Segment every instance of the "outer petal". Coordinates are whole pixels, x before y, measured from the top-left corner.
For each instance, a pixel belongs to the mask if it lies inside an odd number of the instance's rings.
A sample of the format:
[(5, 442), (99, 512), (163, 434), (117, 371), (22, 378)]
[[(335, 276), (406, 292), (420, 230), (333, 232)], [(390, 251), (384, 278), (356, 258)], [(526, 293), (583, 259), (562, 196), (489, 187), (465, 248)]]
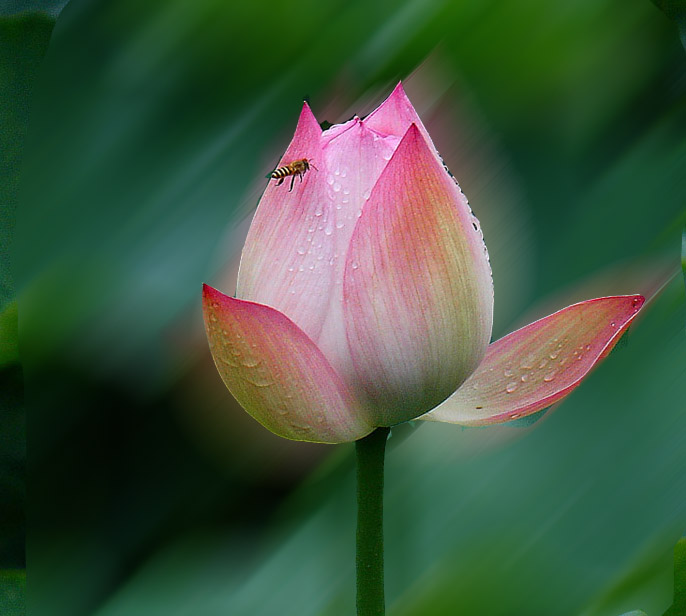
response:
[(312, 169), (305, 173), (302, 183), (296, 178), (293, 190), (288, 192), (288, 179), (284, 185), (276, 186), (276, 182), (270, 181), (259, 204), (248, 234), (241, 260), (236, 295), (240, 298), (268, 305), (282, 312), (297, 323), (311, 338), (316, 339), (322, 328), (333, 284), (333, 271), (329, 264), (335, 250), (320, 221), (322, 212), (328, 201), (325, 168), (321, 143), (321, 130), (306, 102), (303, 107), (294, 137), (279, 165), (303, 158), (312, 159), (319, 171)]
[(258, 421), (274, 433), (290, 439), (318, 442), (335, 443), (357, 440), (373, 430), (363, 410), (318, 348), (296, 325), (281, 313), (269, 307), (229, 297), (204, 284), (203, 291), (203, 305), (206, 329), (215, 364), (224, 382), (239, 403)]
[(491, 334), (493, 299), (490, 269), (482, 238), (464, 197), (425, 141), (416, 125), (412, 124), (375, 186), (354, 232), (346, 260), (343, 303), (349, 344), (358, 381), (373, 403), (376, 421), (385, 426), (413, 418), (434, 407), (451, 394), (475, 369), (484, 355)]
[(572, 391), (598, 362), (609, 353), (645, 302), (643, 296), (635, 295), (592, 299), (568, 307), (522, 328), (491, 344), (482, 363), (470, 378), (447, 401), (420, 419), (468, 425), (483, 425), (501, 423), (534, 413), (555, 403)]

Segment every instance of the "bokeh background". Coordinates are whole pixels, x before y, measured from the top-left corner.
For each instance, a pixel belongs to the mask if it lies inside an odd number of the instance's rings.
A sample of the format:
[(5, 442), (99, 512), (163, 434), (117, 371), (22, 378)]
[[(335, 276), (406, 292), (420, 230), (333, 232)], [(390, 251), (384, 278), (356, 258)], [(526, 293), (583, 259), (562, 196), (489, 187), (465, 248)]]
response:
[[(400, 78), (479, 219), (491, 254), (496, 302), (494, 337), (574, 301), (605, 294), (642, 292), (653, 298), (623, 343), (563, 405), (534, 424), (466, 430), (444, 425), (407, 425), (393, 431), (386, 465), (387, 612), (400, 615), (616, 616), (634, 608), (661, 615), (671, 602), (672, 548), (686, 528), (686, 304), (683, 280), (675, 278), (686, 211), (686, 56), (675, 25), (649, 0), (503, 0), (409, 0), (239, 3), (216, 0), (79, 0), (46, 2), (13, 0), (0, 9), (3, 209), (0, 329), (2, 526), (0, 532), (2, 614), (21, 613), (25, 563), (30, 563), (28, 613), (44, 616), (348, 615), (354, 612), (354, 516), (353, 447), (291, 443), (269, 434), (237, 407), (214, 370), (201, 326), (200, 287), (206, 281), (231, 294), (243, 239), (266, 179), (292, 135), (304, 96), (320, 121), (336, 122), (373, 110)], [(29, 469), (28, 516), (24, 472)]]

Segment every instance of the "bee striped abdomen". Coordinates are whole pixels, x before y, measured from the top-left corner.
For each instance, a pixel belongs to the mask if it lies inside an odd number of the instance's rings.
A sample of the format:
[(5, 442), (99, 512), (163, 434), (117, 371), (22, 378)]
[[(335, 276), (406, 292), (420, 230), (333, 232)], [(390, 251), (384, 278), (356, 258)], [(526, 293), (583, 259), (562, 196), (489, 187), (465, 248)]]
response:
[(281, 179), (293, 174), (294, 173), (289, 166), (284, 166), (274, 170), (271, 174), (271, 179)]
[(309, 170), (311, 166), (316, 169), (310, 162), (308, 159), (299, 159), (276, 169), (271, 173), (270, 178), (279, 180), (277, 186), (281, 185), (286, 177), (291, 176), (289, 191), (290, 192), (293, 188), (295, 177), (298, 176), (302, 182), (304, 173)]

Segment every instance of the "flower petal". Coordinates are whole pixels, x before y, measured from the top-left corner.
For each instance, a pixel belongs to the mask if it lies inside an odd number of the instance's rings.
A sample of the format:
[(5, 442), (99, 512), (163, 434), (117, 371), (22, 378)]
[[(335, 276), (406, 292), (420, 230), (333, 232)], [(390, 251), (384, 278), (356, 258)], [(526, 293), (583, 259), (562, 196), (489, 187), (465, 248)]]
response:
[(413, 418), (434, 407), (451, 394), (475, 369), (485, 353), (491, 335), (493, 300), (490, 267), (481, 234), (462, 193), (431, 150), (416, 125), (411, 125), (374, 188), (355, 229), (346, 259), (343, 302), (348, 340), (357, 379), (372, 402), (376, 421), (382, 425), (389, 425)]
[(239, 403), (258, 421), (273, 432), (285, 438), (316, 442), (337, 443), (357, 440), (372, 431), (373, 427), (367, 419), (367, 415), (315, 344), (287, 317), (270, 307), (229, 297), (204, 284), (203, 291), (203, 307), (207, 334), (215, 363), (224, 382)]
[(280, 165), (304, 158), (312, 159), (319, 171), (312, 169), (304, 174), (302, 181), (296, 178), (293, 189), (289, 191), (290, 177), (280, 187), (271, 179), (261, 199), (249, 230), (241, 260), (236, 293), (237, 297), (273, 307), (292, 319), (311, 338), (316, 339), (320, 332), (325, 318), (333, 282), (333, 269), (328, 264), (334, 249), (323, 228), (318, 223), (327, 198), (320, 126), (305, 102), (294, 137), (281, 161)]
[(421, 121), (416, 111), (407, 96), (400, 81), (387, 99), (376, 109), (366, 117), (364, 121), (367, 127), (380, 133), (401, 136), (405, 134), (412, 124), (415, 124), (433, 151), (436, 151), (428, 132)]
[(642, 295), (632, 295), (591, 299), (568, 307), (522, 328), (489, 345), (485, 358), (471, 377), (446, 401), (420, 419), (467, 425), (482, 425), (502, 423), (534, 413), (551, 405), (571, 392), (598, 362), (609, 353), (646, 301)]
[(355, 226), (377, 180), (398, 146), (399, 137), (391, 136), (383, 137), (366, 127), (365, 123), (357, 117), (343, 125), (333, 127), (323, 133), (324, 147), (324, 158), (327, 170), (326, 175), (328, 206), (321, 217), (326, 239), (334, 247), (329, 264), (333, 271), (333, 277), (336, 282), (331, 293), (327, 316), (320, 335), (314, 340), (343, 377), (351, 374), (351, 361), (345, 329), (343, 313), (343, 294), (342, 283), (346, 257)]

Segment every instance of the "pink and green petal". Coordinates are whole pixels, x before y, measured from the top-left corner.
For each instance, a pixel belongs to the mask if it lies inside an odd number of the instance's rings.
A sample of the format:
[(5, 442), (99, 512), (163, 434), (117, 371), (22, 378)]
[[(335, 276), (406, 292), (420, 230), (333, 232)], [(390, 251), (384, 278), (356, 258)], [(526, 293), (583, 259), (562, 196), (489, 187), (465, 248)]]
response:
[(644, 304), (643, 295), (607, 297), (589, 300), (568, 307), (522, 328), (491, 344), (484, 359), (472, 376), (447, 401), (420, 419), (475, 426), (502, 423), (535, 413), (559, 401), (577, 387), (595, 365), (607, 355), (621, 337)]
[(444, 169), (416, 125), (411, 125), (375, 186), (354, 231), (345, 264), (343, 305), (347, 335), (357, 380), (370, 400), (379, 425), (391, 425), (421, 415), (443, 401), (476, 369), (486, 350), (491, 334), (493, 302), (491, 274), (483, 240), (466, 201), (457, 185)]
[(302, 110), (295, 135), (280, 164), (285, 164), (301, 158), (312, 159), (318, 170), (312, 169), (304, 174), (302, 183), (296, 178), (293, 190), (289, 192), (290, 177), (279, 187), (274, 180), (270, 181), (259, 204), (248, 234), (241, 260), (236, 297), (271, 306), (290, 318), (314, 340), (319, 336), (326, 314), (333, 285), (333, 269), (330, 264), (334, 254), (334, 246), (321, 223), (321, 213), (328, 205), (326, 176), (327, 172), (321, 145), (321, 129), (306, 103)]
[(373, 427), (367, 418), (366, 413), (312, 340), (286, 316), (270, 307), (229, 297), (204, 284), (203, 291), (203, 307), (207, 334), (215, 364), (227, 388), (250, 415), (274, 433), (288, 439), (316, 442), (337, 443), (357, 440), (372, 431)]

